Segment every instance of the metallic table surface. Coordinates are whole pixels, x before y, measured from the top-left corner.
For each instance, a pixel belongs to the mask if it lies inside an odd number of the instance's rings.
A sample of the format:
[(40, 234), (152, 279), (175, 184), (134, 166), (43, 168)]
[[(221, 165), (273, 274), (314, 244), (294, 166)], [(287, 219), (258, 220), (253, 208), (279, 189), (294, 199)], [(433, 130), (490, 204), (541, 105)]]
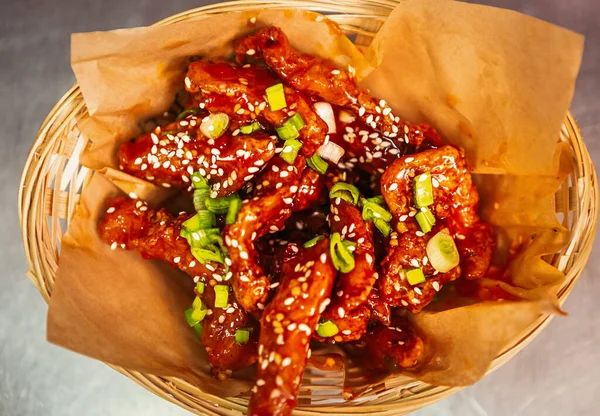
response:
[[(101, 363), (75, 354), (50, 344), (45, 341), (45, 318), (47, 307), (25, 275), (27, 265), (23, 252), (17, 214), (17, 192), (22, 167), (40, 124), (54, 104), (74, 82), (69, 63), (69, 33), (147, 25), (175, 13), (207, 3), (200, 0), (139, 1), (107, 0), (101, 1), (79, 0), (0, 0), (0, 138), (2, 147), (0, 151), (0, 320), (0, 416), (133, 415), (187, 415), (185, 411), (155, 396)], [(569, 317), (555, 319), (543, 333), (506, 365), (478, 383), (449, 398), (414, 413), (419, 416), (583, 415), (597, 414), (600, 401), (600, 321), (596, 297), (600, 297), (600, 252), (596, 245), (587, 268), (565, 304)], [(594, 161), (600, 162), (600, 0), (480, 0), (479, 2), (520, 11), (586, 34), (586, 49), (572, 107)]]

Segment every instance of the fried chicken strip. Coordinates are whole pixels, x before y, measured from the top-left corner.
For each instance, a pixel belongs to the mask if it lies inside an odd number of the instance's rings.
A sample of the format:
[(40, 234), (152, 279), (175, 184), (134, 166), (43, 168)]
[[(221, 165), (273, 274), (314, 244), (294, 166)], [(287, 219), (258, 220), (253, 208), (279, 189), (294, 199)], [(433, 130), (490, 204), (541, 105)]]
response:
[(259, 343), (259, 353), (258, 376), (249, 406), (249, 414), (255, 416), (290, 415), (295, 406), (302, 376), (310, 354), (309, 344), (313, 331), (317, 324), (324, 304), (332, 288), (336, 273), (328, 253), (330, 240), (324, 239), (315, 246), (309, 249), (298, 248), (297, 256), (284, 262), (280, 288), (265, 310), (261, 320), (261, 333)]
[(233, 285), (238, 301), (249, 312), (253, 313), (263, 309), (268, 298), (270, 282), (259, 264), (259, 256), (254, 247), (254, 243), (257, 239), (270, 232), (276, 232), (283, 228), (286, 220), (292, 212), (294, 198), (299, 189), (300, 179), (300, 173), (304, 167), (304, 160), (298, 156), (296, 160), (296, 165), (290, 165), (282, 159), (277, 156), (261, 175), (258, 181), (256, 197), (244, 201), (235, 223), (226, 227), (224, 232), (226, 245), (232, 262), (231, 270), (234, 276)]
[(213, 63), (205, 61), (198, 61), (190, 64), (187, 75), (186, 88), (203, 107), (213, 112), (224, 112), (233, 117), (239, 118), (242, 125), (256, 119), (263, 123), (279, 127), (298, 111), (306, 125), (299, 130), (300, 140), (303, 144), (301, 151), (303, 155), (310, 157), (324, 143), (327, 132), (327, 125), (316, 113), (307, 97), (303, 94), (288, 86), (284, 86), (284, 91), (287, 107), (281, 110), (272, 111), (265, 97), (265, 89), (280, 82), (272, 72), (265, 68), (254, 65), (246, 65), (242, 67), (237, 67), (223, 62)]
[(130, 142), (122, 144), (118, 154), (120, 166), (123, 171), (132, 175), (166, 187), (175, 187), (181, 189), (193, 189), (190, 179), (191, 174), (198, 171), (206, 178), (211, 185), (213, 197), (225, 196), (237, 191), (258, 172), (263, 165), (274, 156), (276, 139), (260, 131), (243, 137), (226, 134), (216, 139), (209, 139), (200, 132), (199, 127), (202, 120), (193, 115), (170, 124), (159, 131), (145, 134)]
[[(111, 200), (105, 216), (98, 226), (98, 231), (102, 239), (111, 245), (113, 249), (119, 248), (138, 252), (145, 258), (162, 260), (192, 276), (194, 280), (205, 283), (205, 291), (200, 296), (209, 310), (203, 321), (202, 343), (207, 352), (212, 374), (221, 379), (228, 377), (234, 371), (245, 367), (257, 361), (257, 350), (258, 328), (256, 321), (241, 308), (230, 289), (229, 304), (226, 308), (215, 308), (214, 303), (214, 284), (227, 284), (227, 273), (221, 264), (213, 262), (203, 265), (195, 259), (186, 240), (180, 234), (183, 222), (194, 214), (184, 214), (174, 217), (164, 209), (153, 211), (142, 201), (128, 198), (123, 196)], [(247, 344), (239, 344), (235, 342), (235, 331), (243, 328), (256, 328)]]

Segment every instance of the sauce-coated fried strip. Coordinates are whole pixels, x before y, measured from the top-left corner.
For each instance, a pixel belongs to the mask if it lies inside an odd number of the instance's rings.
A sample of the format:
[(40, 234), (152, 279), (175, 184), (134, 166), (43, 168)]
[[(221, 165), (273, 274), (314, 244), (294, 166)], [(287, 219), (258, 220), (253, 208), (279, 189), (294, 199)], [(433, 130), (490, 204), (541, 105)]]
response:
[[(209, 311), (202, 323), (203, 327), (202, 342), (206, 350), (213, 374), (222, 379), (228, 377), (232, 372), (255, 362), (257, 357), (257, 349), (258, 327), (256, 321), (252, 318), (240, 307), (231, 291), (228, 298), (230, 304), (225, 308), (214, 308), (214, 284), (227, 284), (228, 275), (222, 265), (214, 262), (203, 265), (194, 258), (186, 240), (179, 235), (183, 222), (192, 215), (186, 214), (174, 217), (164, 209), (153, 211), (143, 202), (125, 197), (118, 197), (110, 201), (106, 215), (99, 225), (98, 230), (101, 237), (114, 248), (118, 247), (138, 252), (145, 258), (153, 258), (165, 261), (194, 277), (195, 281), (205, 283), (204, 292), (201, 296)], [(236, 329), (256, 328), (247, 344), (236, 344), (235, 339)]]
[(233, 286), (238, 300), (247, 311), (254, 312), (263, 309), (268, 297), (270, 283), (259, 264), (259, 257), (254, 247), (254, 242), (265, 234), (278, 231), (284, 226), (286, 219), (292, 214), (293, 199), (298, 191), (300, 179), (300, 173), (304, 166), (303, 158), (297, 158), (296, 165), (290, 165), (278, 156), (263, 172), (257, 182), (257, 192), (255, 197), (244, 201), (235, 223), (225, 228), (225, 241), (232, 263), (231, 269), (234, 276)]
[(355, 243), (353, 254), (355, 262), (355, 266), (353, 270), (347, 273), (340, 273), (336, 285), (335, 295), (330, 308), (334, 309), (341, 317), (345, 314), (364, 304), (378, 276), (374, 269), (374, 260), (373, 227), (372, 222), (365, 222), (358, 208), (345, 200), (338, 198), (331, 200), (331, 209), (329, 220), (332, 233), (340, 233), (341, 239)]
[(355, 341), (363, 337), (367, 331), (367, 326), (372, 313), (366, 305), (362, 305), (345, 314), (342, 318), (335, 309), (327, 308), (322, 317), (323, 320), (329, 320), (335, 323), (339, 331), (335, 336), (325, 338), (321, 337), (315, 332), (312, 336), (320, 342), (335, 343), (339, 343)]
[(390, 165), (381, 178), (381, 192), (396, 220), (402, 222), (415, 213), (413, 180), (416, 176), (430, 171), (434, 203), (429, 207), (437, 219), (447, 223), (451, 235), (460, 242), (458, 247), (465, 276), (471, 279), (483, 277), (490, 265), (493, 251), (495, 247), (495, 238), (493, 230), (489, 225), (482, 225), (477, 211), (479, 196), (466, 165), (463, 152), (453, 146), (447, 145), (437, 149), (433, 149), (402, 157)]
[[(419, 233), (417, 223), (411, 218), (407, 223), (408, 230), (402, 233), (393, 233), (387, 247), (388, 256), (383, 260), (383, 276), (378, 280), (380, 295), (384, 301), (394, 306), (401, 306), (415, 313), (419, 311), (432, 301), (435, 295), (445, 283), (455, 280), (460, 277), (461, 269), (459, 265), (446, 273), (438, 273), (431, 265), (428, 259), (426, 249), (427, 243), (437, 232), (445, 230), (442, 225), (436, 225), (432, 231), (426, 234)], [(426, 282), (412, 286), (406, 279), (405, 275), (400, 271), (420, 267), (426, 277)]]
[[(154, 132), (142, 135), (133, 141), (122, 144), (118, 155), (121, 169), (127, 173), (166, 187), (176, 187), (182, 189), (192, 189), (190, 175), (198, 170), (211, 184), (213, 197), (224, 196), (237, 191), (260, 170), (263, 165), (275, 155), (275, 139), (260, 131), (243, 137), (226, 134), (215, 140), (207, 138), (199, 131), (200, 119), (191, 116), (163, 127), (159, 133)], [(179, 133), (165, 134), (170, 131)]]
[(415, 142), (420, 135), (419, 126), (414, 126), (401, 120), (393, 114), (391, 109), (384, 100), (379, 100), (373, 97), (369, 93), (358, 88), (354, 79), (353, 75), (344, 70), (336, 68), (332, 61), (302, 53), (292, 48), (286, 36), (280, 28), (274, 27), (266, 27), (259, 30), (256, 34), (240, 39), (236, 47), (238, 62), (245, 62), (249, 51), (254, 51), (253, 58), (262, 58), (268, 66), (292, 87), (307, 94), (320, 97), (329, 103), (352, 109), (364, 122), (385, 135), (393, 138), (406, 136), (409, 142)]
[(146, 203), (140, 200), (135, 200), (122, 196), (111, 200), (105, 216), (98, 226), (98, 231), (102, 239), (114, 249), (119, 248), (138, 252), (146, 259), (160, 259), (192, 276), (197, 281), (208, 282), (215, 273), (225, 279), (225, 272), (218, 263), (211, 263), (204, 265), (197, 261), (192, 254), (188, 242), (180, 234), (183, 222), (190, 218), (193, 214), (183, 214), (174, 218), (170, 213), (163, 209), (156, 211), (149, 209)]
[(226, 63), (212, 63), (204, 61), (197, 61), (189, 65), (187, 76), (186, 88), (203, 107), (213, 112), (224, 112), (231, 116), (238, 118), (241, 125), (253, 119), (279, 127), (298, 111), (306, 124), (299, 132), (303, 146), (301, 150), (303, 155), (310, 156), (324, 143), (327, 132), (327, 125), (316, 113), (307, 97), (303, 94), (287, 86), (284, 90), (287, 107), (281, 110), (272, 111), (265, 98), (265, 92), (266, 88), (280, 82), (271, 72), (264, 68), (252, 65), (246, 65), (242, 67), (235, 67)]
[(283, 266), (281, 285), (276, 295), (266, 309), (261, 320), (261, 331), (259, 343), (259, 355), (258, 374), (255, 389), (250, 401), (249, 414), (253, 416), (290, 415), (295, 406), (302, 376), (308, 359), (310, 355), (309, 342), (322, 310), (332, 288), (336, 272), (328, 254), (330, 240), (324, 239), (310, 249), (299, 248), (298, 256), (285, 262)]
[[(259, 331), (258, 323), (239, 305), (232, 290), (229, 290), (228, 305), (224, 308), (219, 308), (214, 306), (215, 293), (212, 285), (205, 285), (204, 292), (201, 297), (209, 310), (203, 321), (202, 343), (205, 348), (211, 367), (211, 373), (216, 377), (222, 380), (231, 376), (232, 372), (246, 367), (254, 363), (258, 359), (257, 350)], [(236, 343), (236, 330), (245, 329), (250, 330), (250, 337), (248, 343)]]
[(381, 179), (381, 191), (391, 212), (398, 217), (409, 214), (414, 208), (414, 200), (413, 177), (430, 171), (433, 187), (434, 204), (429, 207), (438, 219), (448, 219), (453, 232), (458, 233), (479, 221), (477, 210), (479, 196), (466, 165), (462, 151), (453, 146), (447, 145), (437, 149), (428, 150), (420, 153), (403, 156), (390, 165), (386, 170)]
[(327, 198), (327, 189), (325, 186), (325, 178), (317, 172), (310, 168), (304, 167), (298, 192), (294, 199), (294, 206), (293, 208), (295, 212), (317, 207), (325, 202)]
[(393, 317), (392, 326), (386, 327), (378, 324), (368, 330), (367, 334), (359, 341), (354, 344), (355, 350), (353, 350), (362, 366), (375, 370), (388, 370), (388, 363), (393, 367), (406, 368), (410, 368), (415, 366), (423, 354), (424, 348), (424, 343), (410, 323), (405, 318), (399, 317)]
[(371, 313), (371, 318), (377, 321), (386, 326), (389, 326), (391, 323), (391, 306), (382, 299), (377, 286), (375, 286), (371, 291), (367, 300), (367, 306)]

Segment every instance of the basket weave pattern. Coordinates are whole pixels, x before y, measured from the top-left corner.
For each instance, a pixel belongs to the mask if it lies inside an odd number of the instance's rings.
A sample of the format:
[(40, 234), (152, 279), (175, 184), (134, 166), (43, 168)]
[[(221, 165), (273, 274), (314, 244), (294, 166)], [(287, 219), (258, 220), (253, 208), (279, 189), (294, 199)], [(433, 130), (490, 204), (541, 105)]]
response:
[[(61, 240), (80, 197), (93, 172), (79, 164), (79, 155), (90, 143), (77, 129), (77, 122), (89, 116), (80, 90), (76, 83), (59, 101), (45, 120), (32, 147), (22, 175), (19, 199), (19, 212), (25, 251), (30, 270), (26, 273), (47, 303), (50, 299), (57, 269)], [(556, 213), (572, 234), (569, 243), (564, 249), (547, 259), (567, 276), (558, 297), (563, 302), (581, 273), (590, 253), (596, 225), (598, 196), (596, 175), (576, 123), (569, 113), (561, 129), (560, 140), (571, 144), (575, 169), (556, 194), (555, 201)], [(306, 372), (300, 394), (297, 415), (335, 414), (340, 415), (373, 414), (396, 415), (410, 412), (448, 396), (460, 389), (433, 386), (399, 376), (377, 386), (365, 396), (351, 402), (345, 402), (341, 395), (342, 372), (324, 372), (310, 368)], [(162, 25), (224, 12), (269, 7), (303, 8), (325, 13), (340, 25), (357, 45), (367, 46), (397, 2), (386, 0), (357, 0), (350, 2), (339, 1), (236, 1), (198, 8), (168, 18), (157, 23)], [(111, 366), (154, 393), (196, 414), (217, 415), (240, 415), (247, 407), (247, 397), (223, 398), (212, 396), (179, 379), (160, 377)], [(502, 365), (532, 340), (551, 320), (551, 316), (544, 316), (528, 328), (503, 351), (492, 364), (490, 372)]]

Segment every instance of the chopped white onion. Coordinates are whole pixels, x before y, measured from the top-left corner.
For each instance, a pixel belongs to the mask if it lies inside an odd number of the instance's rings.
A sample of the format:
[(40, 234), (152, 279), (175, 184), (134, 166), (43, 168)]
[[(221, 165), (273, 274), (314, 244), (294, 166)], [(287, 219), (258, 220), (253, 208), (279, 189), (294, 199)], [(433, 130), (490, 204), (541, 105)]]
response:
[(328, 127), (328, 133), (336, 133), (336, 125), (334, 113), (331, 104), (324, 102), (316, 102), (314, 105), (315, 110), (321, 119), (327, 123)]
[(327, 160), (335, 164), (337, 164), (344, 154), (345, 153), (344, 149), (340, 146), (333, 142), (329, 141), (318, 149), (318, 155)]
[(341, 110), (339, 114), (339, 118), (341, 122), (345, 124), (349, 124), (355, 121), (355, 117), (350, 113), (344, 110)]

